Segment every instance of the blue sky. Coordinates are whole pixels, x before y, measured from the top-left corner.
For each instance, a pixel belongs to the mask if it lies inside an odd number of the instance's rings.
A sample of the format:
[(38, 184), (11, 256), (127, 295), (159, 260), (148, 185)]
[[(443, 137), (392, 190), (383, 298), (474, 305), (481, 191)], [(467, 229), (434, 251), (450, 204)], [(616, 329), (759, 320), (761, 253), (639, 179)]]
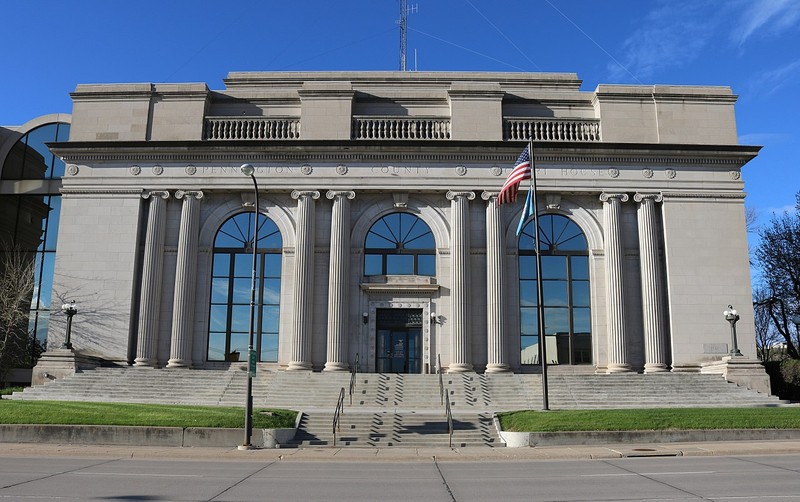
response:
[[(739, 97), (736, 109), (740, 144), (764, 145), (761, 155), (744, 169), (748, 206), (755, 208), (765, 223), (773, 212), (792, 208), (800, 182), (800, 0), (408, 0), (418, 8), (409, 16), (408, 68), (412, 70), (521, 71), (575, 72), (583, 81), (583, 90), (593, 90), (598, 83), (729, 85)], [(222, 80), (229, 71), (390, 70), (399, 69), (399, 0), (281, 1), (138, 0), (134, 3), (110, 0), (3, 0), (0, 6), (4, 27), (0, 33), (3, 49), (0, 84), (0, 125), (18, 125), (41, 114), (72, 111), (68, 94), (80, 83), (149, 82), (205, 82), (213, 89), (223, 89)]]

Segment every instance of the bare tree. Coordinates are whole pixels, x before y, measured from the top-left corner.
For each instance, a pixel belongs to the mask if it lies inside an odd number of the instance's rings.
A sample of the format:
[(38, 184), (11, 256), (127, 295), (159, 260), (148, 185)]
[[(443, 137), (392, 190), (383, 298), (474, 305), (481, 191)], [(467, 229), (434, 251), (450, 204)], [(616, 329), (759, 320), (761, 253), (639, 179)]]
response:
[(757, 287), (754, 290), (754, 306), (755, 338), (758, 355), (762, 362), (766, 362), (774, 359), (787, 352), (779, 347), (784, 340), (779, 333), (773, 328), (768, 306), (764, 301), (770, 297), (763, 288)]
[(9, 373), (14, 367), (23, 365), (30, 354), (31, 334), (28, 329), (28, 323), (31, 300), (35, 282), (35, 262), (34, 255), (12, 247), (0, 254), (0, 383), (5, 383)]
[(760, 266), (765, 290), (764, 297), (756, 301), (755, 306), (764, 306), (774, 329), (783, 337), (787, 347), (787, 355), (794, 359), (800, 359), (797, 336), (790, 320), (792, 315), (800, 313), (800, 191), (797, 195), (796, 211), (773, 216), (771, 222), (760, 230), (760, 243), (755, 253), (756, 263)]

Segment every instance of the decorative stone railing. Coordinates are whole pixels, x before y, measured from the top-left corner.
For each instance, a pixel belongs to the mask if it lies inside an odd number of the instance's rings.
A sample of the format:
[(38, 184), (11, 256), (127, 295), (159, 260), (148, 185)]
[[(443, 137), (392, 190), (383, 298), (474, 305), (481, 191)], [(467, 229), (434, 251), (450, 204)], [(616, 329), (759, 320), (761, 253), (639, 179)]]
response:
[(600, 127), (600, 120), (582, 119), (512, 118), (506, 117), (504, 121), (504, 139), (509, 141), (522, 140), (546, 141), (583, 142), (601, 142)]
[(385, 140), (447, 140), (451, 138), (451, 126), (449, 118), (403, 117), (353, 117), (352, 128), (352, 138), (356, 140), (370, 139)]
[(207, 140), (275, 140), (300, 139), (300, 119), (289, 117), (285, 118), (275, 117), (207, 117), (205, 121), (203, 138)]

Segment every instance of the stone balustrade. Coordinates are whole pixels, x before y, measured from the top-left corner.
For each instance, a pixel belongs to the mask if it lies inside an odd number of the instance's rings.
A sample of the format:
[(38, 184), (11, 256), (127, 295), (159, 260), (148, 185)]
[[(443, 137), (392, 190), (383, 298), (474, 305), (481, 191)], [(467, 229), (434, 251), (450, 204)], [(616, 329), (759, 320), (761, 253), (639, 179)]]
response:
[[(451, 122), (450, 118), (418, 117), (377, 117), (355, 116), (352, 121), (351, 137), (355, 140), (451, 140)], [(283, 140), (300, 139), (301, 119), (296, 117), (273, 118), (261, 117), (205, 117), (204, 140)], [(592, 142), (601, 142), (599, 120), (589, 119), (511, 118), (506, 117), (504, 121), (504, 140), (511, 141), (531, 140), (536, 141)]]
[(352, 138), (357, 140), (362, 139), (397, 140), (446, 140), (451, 138), (451, 123), (449, 118), (401, 117), (353, 117)]
[(300, 139), (300, 119), (295, 117), (278, 118), (258, 117), (205, 117), (204, 139), (209, 140), (275, 140)]
[(543, 141), (588, 142), (601, 142), (600, 127), (600, 121), (592, 119), (581, 119), (517, 118), (506, 117), (504, 121), (504, 139), (508, 141), (524, 140)]

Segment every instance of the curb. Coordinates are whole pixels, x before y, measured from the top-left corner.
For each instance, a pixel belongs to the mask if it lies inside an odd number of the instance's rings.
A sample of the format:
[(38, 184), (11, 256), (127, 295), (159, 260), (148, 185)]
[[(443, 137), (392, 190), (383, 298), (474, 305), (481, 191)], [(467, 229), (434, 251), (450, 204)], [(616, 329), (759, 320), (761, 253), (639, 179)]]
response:
[[(700, 442), (799, 440), (800, 436), (800, 429), (706, 429), (704, 430), (622, 431), (590, 431), (515, 433), (515, 446), (554, 446), (620, 444), (643, 443), (675, 443)], [(529, 437), (526, 445), (524, 438), (525, 433)], [(500, 435), (509, 434), (504, 432)]]

